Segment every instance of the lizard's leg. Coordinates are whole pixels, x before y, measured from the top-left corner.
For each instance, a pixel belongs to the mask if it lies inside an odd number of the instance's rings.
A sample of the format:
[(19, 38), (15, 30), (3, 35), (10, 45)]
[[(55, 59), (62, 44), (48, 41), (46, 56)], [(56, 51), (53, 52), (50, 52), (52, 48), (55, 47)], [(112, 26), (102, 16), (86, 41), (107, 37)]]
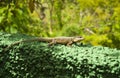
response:
[(51, 43), (50, 41), (49, 45), (48, 43), (49, 46), (52, 45), (56, 44), (56, 40), (54, 38)]
[(71, 41), (67, 43), (67, 46), (69, 46), (74, 42)]

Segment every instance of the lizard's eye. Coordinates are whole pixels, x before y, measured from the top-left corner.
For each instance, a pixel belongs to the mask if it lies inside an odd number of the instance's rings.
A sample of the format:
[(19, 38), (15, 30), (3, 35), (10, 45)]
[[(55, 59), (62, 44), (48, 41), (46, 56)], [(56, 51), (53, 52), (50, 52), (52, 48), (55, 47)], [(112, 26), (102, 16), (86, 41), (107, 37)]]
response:
[(82, 38), (80, 35), (78, 38)]
[(83, 38), (81, 36), (77, 36), (74, 38)]

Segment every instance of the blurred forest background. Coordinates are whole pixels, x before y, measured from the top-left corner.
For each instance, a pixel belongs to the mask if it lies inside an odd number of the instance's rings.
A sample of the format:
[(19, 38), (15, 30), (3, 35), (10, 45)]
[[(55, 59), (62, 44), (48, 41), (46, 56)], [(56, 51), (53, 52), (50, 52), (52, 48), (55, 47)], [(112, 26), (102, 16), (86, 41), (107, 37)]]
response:
[(109, 47), (113, 48), (117, 48), (120, 49), (120, 0), (0, 0), (0, 31), (2, 32), (15, 33), (22, 33), (35, 36), (49, 37), (60, 36), (82, 36), (85, 38), (84, 43), (88, 43), (94, 45), (100, 45)]

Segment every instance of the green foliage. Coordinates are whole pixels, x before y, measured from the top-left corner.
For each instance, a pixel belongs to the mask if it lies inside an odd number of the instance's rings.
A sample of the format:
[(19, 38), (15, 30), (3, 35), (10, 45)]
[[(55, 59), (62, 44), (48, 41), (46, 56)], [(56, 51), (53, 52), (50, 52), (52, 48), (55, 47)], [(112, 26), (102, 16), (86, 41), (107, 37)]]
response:
[(70, 25), (66, 25), (66, 26), (61, 33), (62, 34), (66, 34), (66, 36), (77, 36), (77, 35), (82, 33), (82, 29), (80, 28), (81, 27), (73, 24), (72, 26)]
[[(86, 41), (87, 43), (90, 38), (94, 39), (88, 42), (94, 45), (101, 45), (120, 49), (120, 44), (118, 44), (120, 41), (120, 35), (119, 37), (120, 31), (120, 1), (118, 0), (112, 1), (114, 0), (21, 0), (17, 1), (13, 0), (7, 0), (3, 1), (3, 0), (0, 3), (0, 31), (4, 31), (14, 33), (18, 32), (38, 36), (72, 36), (81, 35), (85, 37), (86, 39), (85, 43)], [(97, 39), (104, 36), (105, 38), (97, 40), (94, 38), (98, 37)], [(43, 18), (41, 20), (41, 17), (45, 17)], [(87, 31), (85, 30), (88, 29)]]
[(0, 27), (2, 30), (3, 31), (14, 33), (16, 32), (20, 32), (24, 33), (28, 31), (28, 29), (27, 25), (29, 22), (28, 18), (29, 19), (31, 18), (26, 14), (28, 14), (28, 10), (24, 7), (26, 7), (23, 3), (25, 2), (23, 1), (22, 3), (18, 3), (22, 1), (18, 1), (17, 3), (11, 1), (11, 2), (4, 4), (4, 6), (0, 6), (0, 12), (1, 10), (0, 14), (2, 17), (0, 21)]
[(3, 78), (49, 78), (47, 77), (56, 78), (94, 78), (119, 78), (120, 76), (120, 56), (120, 51), (115, 49), (111, 49), (107, 47), (96, 46), (96, 47), (86, 45), (74, 44), (72, 46), (68, 46), (57, 44), (53, 46), (48, 46), (48, 44), (47, 43), (39, 42), (22, 43), (18, 45), (12, 46), (9, 50), (5, 51), (2, 49), (5, 49), (6, 46), (11, 44), (21, 39), (25, 39), (34, 38), (29, 36), (18, 34), (12, 34), (0, 33), (0, 68), (0, 77)]

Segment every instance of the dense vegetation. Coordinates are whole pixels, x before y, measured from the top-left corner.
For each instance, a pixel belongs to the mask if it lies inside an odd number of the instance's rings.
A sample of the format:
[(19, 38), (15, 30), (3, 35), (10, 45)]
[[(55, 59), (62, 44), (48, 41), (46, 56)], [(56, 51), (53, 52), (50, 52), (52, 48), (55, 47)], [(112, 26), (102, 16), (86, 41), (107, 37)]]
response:
[(71, 45), (73, 46), (68, 46), (57, 44), (52, 46), (48, 46), (48, 43), (38, 42), (20, 43), (22, 44), (12, 46), (12, 47), (6, 50), (4, 50), (7, 46), (15, 42), (16, 41), (23, 39), (33, 38), (33, 37), (20, 34), (12, 34), (0, 33), (0, 74), (0, 78), (120, 78), (120, 50), (112, 49), (105, 47), (98, 46), (94, 47), (89, 45), (75, 44)]
[[(0, 0), (0, 78), (49, 78), (47, 77), (56, 78), (120, 78), (120, 50), (116, 50), (120, 48), (120, 0)], [(48, 46), (48, 43), (40, 42), (36, 42), (22, 43), (11, 47), (7, 49), (5, 48), (16, 41), (22, 40), (24, 39), (35, 38), (35, 36), (49, 37), (58, 36), (78, 36), (80, 35), (85, 38), (82, 45), (78, 43), (71, 46), (67, 46), (58, 44), (52, 46)], [(101, 46), (91, 46), (93, 45), (103, 45)], [(9, 33), (18, 33), (16, 34), (7, 34)], [(32, 36), (23, 35), (25, 34), (31, 35)], [(114, 48), (114, 49), (107, 48), (109, 47)], [(8, 33), (2, 33), (6, 31)], [(108, 47), (101, 47), (106, 46)]]
[(87, 43), (91, 43), (94, 45), (101, 45), (110, 47), (114, 48), (118, 48), (120, 49), (120, 7), (120, 1), (118, 0), (0, 0), (0, 31), (3, 31), (11, 33), (15, 33), (20, 32), (18, 33), (23, 33), (31, 35), (40, 36), (72, 36), (81, 35), (85, 37), (86, 38), (85, 42)]

